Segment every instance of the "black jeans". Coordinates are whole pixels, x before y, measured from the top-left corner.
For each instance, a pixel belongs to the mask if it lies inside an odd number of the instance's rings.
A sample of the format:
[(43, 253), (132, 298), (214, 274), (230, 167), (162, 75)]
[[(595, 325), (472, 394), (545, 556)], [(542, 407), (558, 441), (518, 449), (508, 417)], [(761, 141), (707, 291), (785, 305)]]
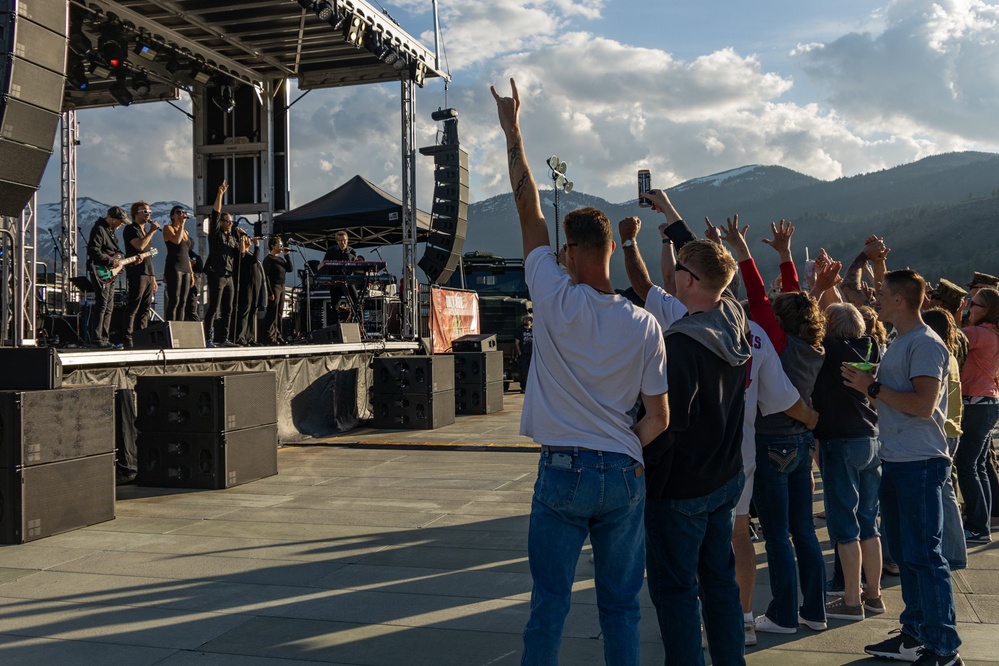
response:
[[(221, 277), (216, 274), (210, 274), (208, 280), (209, 300), (203, 323), (206, 341), (212, 341), (219, 343), (228, 340), (232, 314), (234, 297), (234, 282), (232, 276)], [(215, 327), (216, 337), (212, 338), (212, 326), (217, 315), (220, 319)]]
[(166, 290), (165, 319), (172, 321), (185, 321), (185, 309), (191, 287), (191, 274), (174, 271), (166, 271), (164, 275)]
[(201, 300), (201, 292), (202, 278), (201, 274), (195, 273), (193, 283), (190, 288), (186, 301), (183, 306), (184, 308), (184, 321), (202, 322), (200, 310)]
[(133, 276), (128, 276), (128, 300), (126, 308), (124, 337), (126, 342), (131, 342), (133, 331), (137, 329), (141, 330), (148, 326), (151, 308), (156, 288), (156, 276), (140, 274)]
[(91, 276), (91, 283), (95, 293), (95, 300), (89, 315), (90, 344), (110, 343), (110, 330), (114, 305), (114, 279), (102, 285), (95, 277)]
[(284, 306), (285, 284), (272, 284), (271, 289), (275, 300), (269, 300), (267, 307), (264, 326), (268, 341), (274, 343), (283, 341), (283, 336), (281, 330), (281, 320)]

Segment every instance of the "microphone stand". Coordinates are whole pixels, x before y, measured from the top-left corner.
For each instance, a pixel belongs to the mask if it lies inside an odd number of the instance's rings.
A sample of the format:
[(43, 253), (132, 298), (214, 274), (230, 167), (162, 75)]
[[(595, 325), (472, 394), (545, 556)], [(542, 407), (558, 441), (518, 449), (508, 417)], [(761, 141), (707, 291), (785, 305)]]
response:
[(305, 293), (305, 315), (302, 328), (305, 330), (301, 332), (304, 339), (311, 331), (311, 298), (310, 287), (313, 276), (312, 269), (301, 249), (301, 245), (296, 243), (290, 247), (294, 247), (302, 259), (303, 266), (303, 270), (301, 274)]

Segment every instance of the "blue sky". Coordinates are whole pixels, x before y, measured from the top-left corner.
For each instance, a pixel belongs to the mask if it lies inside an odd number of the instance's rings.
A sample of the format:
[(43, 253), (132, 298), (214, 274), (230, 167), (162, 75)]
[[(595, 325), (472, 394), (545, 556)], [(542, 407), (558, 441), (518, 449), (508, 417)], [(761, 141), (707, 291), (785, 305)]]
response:
[[(543, 183), (545, 160), (553, 152), (566, 160), (577, 189), (618, 203), (634, 197), (635, 170), (649, 167), (656, 188), (749, 164), (778, 164), (823, 179), (851, 176), (954, 150), (999, 151), (995, 119), (999, 93), (999, 5), (973, 0), (807, 3), (788, 0), (675, 2), (624, 0), (441, 0), (440, 11), (452, 81), (448, 102), (460, 112), (460, 134), (472, 163), (471, 200), (478, 201), (508, 191), (505, 157), (488, 85), (516, 77), (524, 97), (522, 119), (529, 160)], [(292, 204), (299, 205), (317, 197), (358, 173), (392, 193), (399, 193), (398, 84), (312, 92), (292, 110)], [(80, 112), (79, 194), (111, 203), (192, 199), (190, 122), (164, 103)], [(383, 4), (408, 31), (432, 47), (430, 1), (400, 0)], [(445, 101), (442, 82), (432, 81), (418, 93), (418, 146), (434, 143), (436, 126), (428, 115)], [(50, 162), (39, 199), (43, 202), (58, 201), (58, 152)], [(418, 156), (418, 203), (428, 207), (432, 189), (429, 160)]]

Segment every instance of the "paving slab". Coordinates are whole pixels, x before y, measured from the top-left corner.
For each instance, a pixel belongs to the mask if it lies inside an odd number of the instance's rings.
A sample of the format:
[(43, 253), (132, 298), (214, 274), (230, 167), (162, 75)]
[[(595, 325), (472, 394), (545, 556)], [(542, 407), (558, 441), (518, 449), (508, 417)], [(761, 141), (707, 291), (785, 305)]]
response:
[(0, 634), (0, 652), (6, 664), (15, 664), (19, 666), (93, 666), (97, 664), (104, 666), (150, 666), (162, 663), (177, 651), (173, 649), (72, 640), (59, 640), (37, 637), (30, 637)]

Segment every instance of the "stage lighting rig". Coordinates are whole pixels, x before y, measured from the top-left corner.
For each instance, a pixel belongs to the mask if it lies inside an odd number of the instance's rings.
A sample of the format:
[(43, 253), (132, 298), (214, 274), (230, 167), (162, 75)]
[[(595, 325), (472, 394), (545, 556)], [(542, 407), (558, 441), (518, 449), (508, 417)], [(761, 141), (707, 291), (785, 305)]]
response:
[(415, 59), (410, 65), (410, 77), (413, 82), (420, 87), (424, 87), (426, 70), (425, 64)]
[(98, 49), (107, 64), (113, 69), (117, 69), (125, 63), (128, 57), (128, 40), (122, 29), (121, 25), (116, 21), (109, 21), (101, 27), (98, 42)]
[(204, 85), (208, 84), (212, 80), (212, 75), (206, 70), (202, 61), (198, 60), (192, 62), (190, 73), (190, 77), (197, 83)]
[(230, 84), (224, 84), (219, 88), (219, 92), (215, 94), (212, 98), (214, 104), (225, 113), (230, 113), (235, 109), (235, 104), (233, 86)]
[(134, 99), (132, 94), (125, 85), (125, 77), (124, 72), (119, 72), (116, 80), (109, 89), (109, 93), (117, 103), (124, 107), (130, 106)]
[(147, 98), (151, 91), (151, 83), (146, 73), (142, 71), (134, 71), (132, 78), (132, 88), (140, 98)]
[(111, 72), (110, 68), (97, 56), (91, 56), (91, 63), (89, 67), (89, 73), (94, 77), (98, 79), (106, 79), (110, 76)]
[(80, 90), (86, 90), (89, 85), (89, 81), (86, 75), (86, 71), (82, 60), (74, 58), (70, 62), (67, 74), (67, 82), (72, 86)]
[(366, 27), (363, 19), (360, 15), (352, 14), (344, 30), (344, 41), (357, 47), (361, 47), (365, 40), (365, 31)]
[(329, 22), (335, 13), (332, 3), (327, 0), (320, 0), (315, 3), (315, 12), (319, 20), (325, 22)]
[(555, 247), (559, 248), (559, 229), (560, 225), (559, 216), (559, 192), (562, 191), (567, 194), (573, 190), (573, 182), (567, 179), (566, 174), (568, 166), (566, 162), (561, 160), (555, 154), (548, 159), (547, 164), (550, 170), (550, 176), (553, 180), (554, 188), (555, 233)]
[(315, 0), (298, 0), (298, 2), (303, 9), (304, 10), (312, 10), (315, 5)]
[(151, 39), (140, 37), (137, 41), (134, 51), (137, 56), (151, 62), (155, 60), (159, 54), (159, 46), (154, 43)]

